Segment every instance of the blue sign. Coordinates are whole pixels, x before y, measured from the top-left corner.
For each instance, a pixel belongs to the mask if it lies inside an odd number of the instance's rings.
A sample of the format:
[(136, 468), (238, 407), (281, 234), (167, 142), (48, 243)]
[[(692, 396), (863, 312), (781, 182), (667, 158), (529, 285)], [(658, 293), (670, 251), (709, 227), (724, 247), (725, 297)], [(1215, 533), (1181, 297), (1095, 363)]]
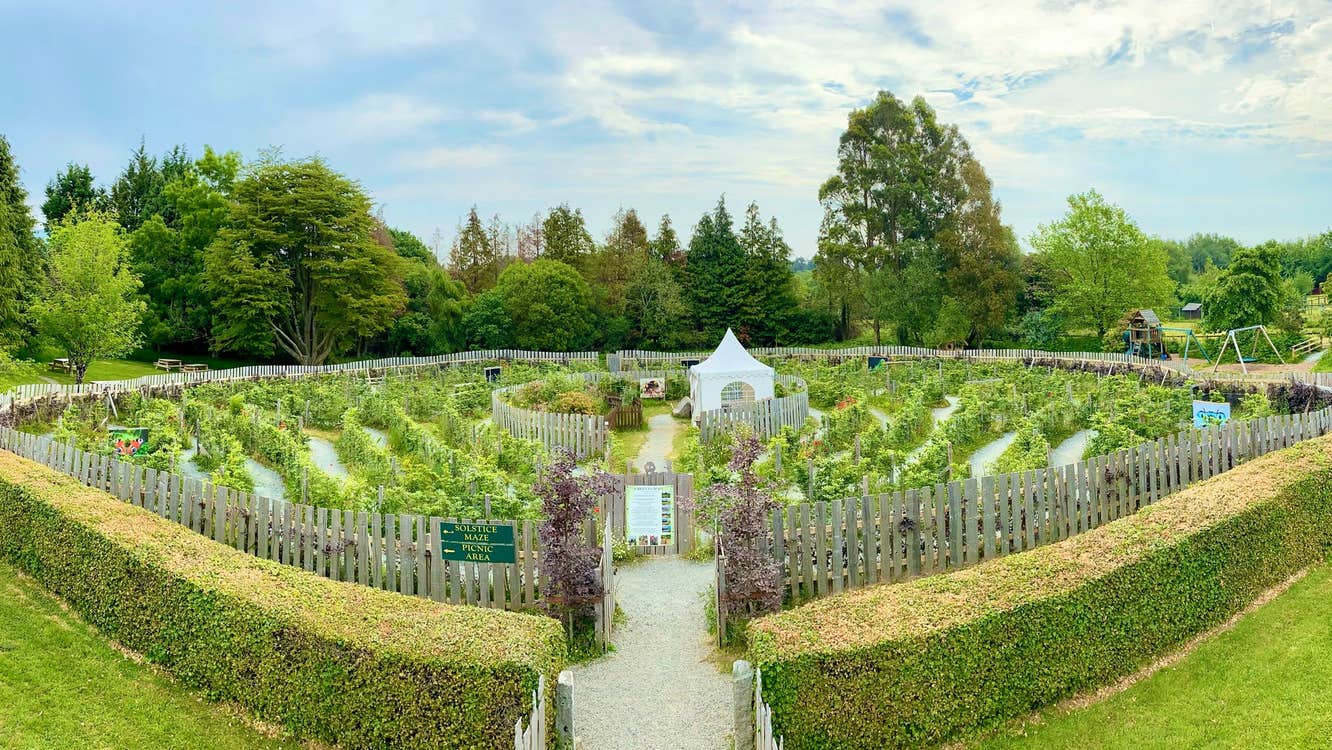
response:
[(869, 356), (867, 361), (868, 369), (871, 370), (875, 370), (886, 362), (886, 358), (878, 356)]
[(1194, 427), (1200, 429), (1212, 425), (1224, 424), (1229, 421), (1231, 414), (1230, 404), (1223, 402), (1211, 402), (1194, 400), (1192, 408)]

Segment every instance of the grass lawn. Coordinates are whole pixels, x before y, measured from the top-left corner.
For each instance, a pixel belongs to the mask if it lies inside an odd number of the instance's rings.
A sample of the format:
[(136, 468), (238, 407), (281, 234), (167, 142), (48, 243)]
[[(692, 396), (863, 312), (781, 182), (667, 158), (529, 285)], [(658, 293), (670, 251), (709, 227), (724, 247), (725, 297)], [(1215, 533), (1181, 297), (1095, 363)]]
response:
[(298, 748), (297, 742), (270, 739), (250, 728), (220, 706), (202, 701), (153, 668), (127, 658), (30, 578), (22, 576), (7, 564), (0, 563), (0, 707), (0, 748)]
[(1332, 349), (1329, 349), (1315, 364), (1313, 368), (1313, 372), (1332, 372)]
[(610, 467), (611, 471), (622, 471), (626, 460), (633, 460), (638, 456), (650, 432), (648, 425), (651, 417), (663, 414), (670, 414), (672, 407), (668, 401), (652, 399), (643, 401), (643, 425), (635, 429), (612, 430), (612, 445)]
[(1073, 711), (1049, 710), (1038, 720), (972, 746), (989, 750), (1005, 748), (1326, 748), (1332, 735), (1332, 679), (1332, 607), (1332, 567), (1324, 563), (1275, 599), (1242, 618), (1235, 627), (1208, 640), (1183, 659), (1104, 701)]

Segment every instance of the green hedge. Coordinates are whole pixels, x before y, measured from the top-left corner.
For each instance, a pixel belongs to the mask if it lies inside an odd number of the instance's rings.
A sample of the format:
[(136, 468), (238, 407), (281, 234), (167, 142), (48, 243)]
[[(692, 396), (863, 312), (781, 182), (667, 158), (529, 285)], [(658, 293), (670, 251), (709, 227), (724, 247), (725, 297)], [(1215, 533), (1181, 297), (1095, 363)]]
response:
[(1188, 489), (1131, 516), (1061, 542), (957, 572), (830, 597), (750, 624), (750, 659), (763, 671), (764, 697), (774, 710), (775, 728), (790, 749), (922, 747), (956, 740), (1130, 673), (1232, 615), (1264, 591), (1322, 556), (1332, 538), (1332, 438), (1321, 438), (1267, 456)]
[(0, 453), (0, 557), (9, 560), (63, 598), (102, 633), (164, 667), (180, 681), (214, 699), (239, 703), (260, 719), (284, 725), (298, 736), (351, 748), (511, 748), (515, 720), (531, 711), (531, 695), (542, 673), (552, 686), (567, 653), (561, 626), (550, 618), (471, 607), (455, 607), (327, 579), (235, 551), (26, 460)]

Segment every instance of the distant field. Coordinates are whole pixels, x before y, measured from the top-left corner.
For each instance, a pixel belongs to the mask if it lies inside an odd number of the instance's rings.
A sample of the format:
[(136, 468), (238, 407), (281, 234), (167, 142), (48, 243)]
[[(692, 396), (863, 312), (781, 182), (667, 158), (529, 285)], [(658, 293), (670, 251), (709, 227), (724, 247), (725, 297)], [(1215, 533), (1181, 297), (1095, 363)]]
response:
[(0, 748), (152, 748), (160, 750), (297, 748), (301, 745), (269, 739), (246, 726), (220, 706), (204, 702), (152, 668), (127, 658), (40, 586), (5, 563), (0, 563), (0, 707)]
[(1071, 712), (1047, 711), (1035, 722), (974, 746), (985, 750), (1066, 748), (1135, 749), (1148, 748), (1326, 748), (1332, 733), (1332, 682), (1326, 678), (1332, 670), (1332, 625), (1327, 603), (1332, 600), (1332, 567), (1324, 564), (1269, 603), (1241, 619), (1234, 628), (1207, 641), (1173, 667), (1168, 667), (1107, 700)]

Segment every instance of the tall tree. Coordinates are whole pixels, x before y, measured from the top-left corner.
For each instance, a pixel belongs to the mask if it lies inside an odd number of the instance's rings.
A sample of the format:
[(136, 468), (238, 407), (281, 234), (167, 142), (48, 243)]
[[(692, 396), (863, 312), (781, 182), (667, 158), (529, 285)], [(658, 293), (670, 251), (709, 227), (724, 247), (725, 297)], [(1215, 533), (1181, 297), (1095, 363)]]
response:
[(40, 241), (34, 236), (35, 225), (27, 204), (27, 194), (20, 180), (18, 167), (13, 158), (8, 140), (0, 135), (0, 351), (18, 343), (25, 329), (25, 314), (28, 307), (37, 296), (45, 275), (45, 261)]
[(626, 289), (636, 269), (642, 267), (649, 257), (649, 243), (646, 229), (634, 210), (630, 208), (617, 210), (603, 246), (586, 265), (586, 276), (603, 290), (605, 308), (613, 314), (620, 314), (624, 309)]
[(519, 226), (516, 232), (516, 250), (517, 258), (524, 262), (530, 262), (541, 256), (544, 251), (544, 234), (541, 216), (537, 214), (528, 222)]
[[(826, 287), (842, 295), (838, 305), (843, 328), (849, 328), (851, 315), (858, 307), (867, 311), (878, 341), (883, 323), (893, 326), (898, 341), (918, 340), (923, 333), (917, 320), (893, 313), (906, 309), (888, 301), (894, 298), (919, 301), (928, 290), (910, 288), (907, 283), (927, 276), (917, 272), (922, 265), (939, 260), (937, 237), (952, 225), (968, 191), (962, 168), (971, 158), (969, 147), (955, 126), (940, 123), (933, 109), (919, 96), (908, 105), (883, 90), (868, 107), (850, 113), (847, 128), (839, 140), (837, 172), (821, 185), (819, 195), (825, 214), (815, 269)], [(868, 294), (872, 299), (855, 299), (856, 294)]]
[(93, 176), (88, 166), (70, 162), (45, 188), (46, 199), (41, 207), (45, 218), (45, 227), (48, 233), (64, 219), (67, 214), (76, 211), (96, 211), (104, 208), (106, 201), (105, 191), (95, 185)]
[(156, 158), (148, 154), (142, 139), (122, 173), (113, 185), (110, 194), (110, 202), (122, 227), (131, 232), (137, 229), (152, 216), (163, 214), (166, 209), (165, 180)]
[(1292, 293), (1282, 276), (1279, 251), (1276, 243), (1265, 243), (1252, 248), (1238, 248), (1229, 258), (1229, 265), (1221, 271), (1214, 287), (1206, 295), (1204, 302), (1204, 326), (1210, 331), (1224, 331), (1229, 329), (1275, 322)]
[(674, 229), (671, 218), (668, 214), (664, 214), (660, 220), (656, 235), (652, 239), (650, 243), (650, 250), (652, 255), (659, 260), (672, 266), (678, 267), (683, 265), (684, 255), (677, 234)]
[(669, 350), (674, 349), (685, 343), (680, 336), (680, 332), (688, 328), (688, 309), (672, 269), (660, 259), (653, 257), (635, 268), (626, 290), (625, 311), (632, 328), (631, 333), (641, 346)]
[(699, 332), (708, 340), (719, 340), (728, 327), (738, 328), (737, 334), (747, 338), (749, 332), (741, 326), (741, 315), (747, 291), (745, 253), (734, 231), (732, 218), (722, 197), (712, 212), (703, 214), (696, 226), (687, 253), (685, 271), (685, 291)]
[(1167, 273), (1167, 254), (1160, 244), (1150, 242), (1122, 208), (1108, 202), (1094, 190), (1068, 197), (1069, 211), (1059, 221), (1039, 226), (1029, 242), (1042, 257), (1042, 266), (1049, 275), (1055, 310), (1069, 323), (1093, 328), (1101, 338), (1130, 310), (1168, 305), (1172, 298), (1174, 285)]
[(566, 204), (561, 204), (550, 210), (542, 225), (544, 244), (543, 257), (568, 264), (582, 270), (587, 258), (595, 252), (595, 243), (587, 230), (581, 210), (572, 209)]
[(785, 332), (785, 320), (796, 308), (793, 275), (790, 266), (790, 249), (783, 237), (775, 217), (765, 224), (756, 203), (751, 203), (746, 212), (746, 222), (739, 235), (739, 242), (745, 254), (745, 281), (742, 326), (748, 330), (752, 342), (767, 345), (775, 345)]
[(374, 221), (370, 201), (357, 184), (332, 170), (319, 158), (294, 162), (266, 161), (234, 184), (232, 213), (205, 255), (205, 276), (213, 298), (214, 344), (219, 350), (267, 353), (276, 345), (301, 364), (320, 364), (358, 340), (382, 332), (405, 304), (399, 257), (373, 240)]
[(203, 277), (205, 251), (217, 235), (231, 211), (230, 191), (241, 169), (241, 158), (237, 152), (218, 153), (206, 146), (204, 155), (196, 161), (181, 166), (173, 161), (185, 152), (178, 148), (163, 161), (172, 165), (163, 174), (173, 175), (163, 189), (163, 211), (147, 219), (129, 237), (130, 254), (135, 271), (140, 275), (151, 313), (146, 319), (145, 332), (148, 342), (159, 349), (198, 345), (207, 338), (211, 319), (209, 300)]
[(88, 367), (95, 359), (123, 355), (133, 350), (139, 343), (140, 322), (147, 307), (137, 294), (141, 283), (129, 266), (125, 240), (121, 228), (108, 214), (93, 213), (76, 222), (72, 215), (53, 228), (50, 239), (51, 265), (49, 284), (41, 299), (34, 304), (33, 313), (40, 331), (65, 351), (77, 382), (82, 383)]
[(569, 351), (580, 350), (591, 345), (594, 332), (593, 300), (592, 291), (584, 278), (571, 266), (554, 260), (539, 259), (530, 264), (516, 263), (505, 269), (495, 289), (511, 326), (514, 344), (521, 348), (554, 351)]
[(450, 270), (454, 277), (461, 281), (470, 293), (478, 294), (492, 288), (497, 281), (500, 268), (499, 237), (483, 225), (474, 205), (460, 228), (450, 251)]
[[(969, 159), (963, 166), (962, 174), (966, 189), (965, 198), (959, 206), (954, 221), (939, 235), (947, 292), (959, 307), (967, 329), (961, 339), (974, 346), (979, 345), (986, 336), (999, 330), (1014, 314), (1018, 292), (1021, 285), (1021, 253), (1011, 230), (1002, 224), (999, 205), (992, 197), (990, 180), (979, 163)], [(950, 308), (949, 315), (953, 317), (944, 328), (954, 331), (957, 310)]]

